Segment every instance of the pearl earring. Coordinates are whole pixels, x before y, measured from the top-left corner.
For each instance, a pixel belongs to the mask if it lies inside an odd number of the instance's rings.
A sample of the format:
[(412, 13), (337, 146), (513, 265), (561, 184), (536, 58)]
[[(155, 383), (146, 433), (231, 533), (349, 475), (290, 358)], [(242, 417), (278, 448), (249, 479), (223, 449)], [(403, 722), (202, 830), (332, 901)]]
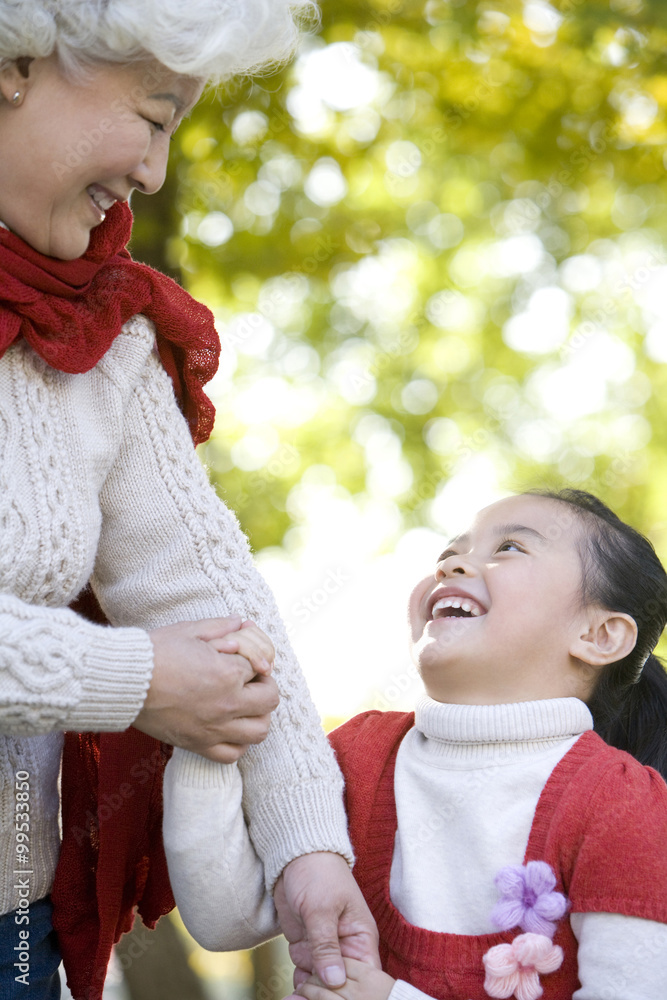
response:
[(12, 104), (16, 105), (19, 101), (21, 97), (21, 95), (20, 91), (18, 91), (13, 95), (12, 100)]

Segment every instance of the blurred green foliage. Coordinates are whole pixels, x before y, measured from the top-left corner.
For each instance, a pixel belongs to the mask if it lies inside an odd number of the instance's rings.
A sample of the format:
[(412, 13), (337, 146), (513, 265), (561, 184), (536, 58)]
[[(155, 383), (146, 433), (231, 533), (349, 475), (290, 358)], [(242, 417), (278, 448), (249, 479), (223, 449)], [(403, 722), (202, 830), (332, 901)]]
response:
[(175, 274), (215, 311), (223, 341), (223, 370), (211, 388), (219, 411), (214, 437), (201, 451), (223, 496), (236, 509), (256, 548), (279, 544), (300, 516), (293, 487), (333, 472), (338, 485), (359, 502), (373, 497), (394, 510), (396, 529), (443, 522), (436, 502), (443, 485), (462, 477), (481, 459), (491, 464), (503, 488), (566, 483), (595, 491), (667, 551), (666, 480), (667, 285), (665, 148), (667, 97), (667, 22), (663, 0), (562, 0), (558, 2), (435, 0), (324, 1), (320, 33), (306, 39), (299, 60), (279, 73), (208, 94), (177, 132), (169, 178), (160, 195), (136, 201), (135, 255)]

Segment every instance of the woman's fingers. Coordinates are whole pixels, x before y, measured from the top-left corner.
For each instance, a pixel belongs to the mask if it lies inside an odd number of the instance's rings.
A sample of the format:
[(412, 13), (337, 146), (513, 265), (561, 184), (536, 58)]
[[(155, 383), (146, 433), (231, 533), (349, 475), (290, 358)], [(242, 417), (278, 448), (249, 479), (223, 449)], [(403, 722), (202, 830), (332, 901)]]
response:
[(199, 621), (178, 623), (173, 626), (167, 626), (167, 628), (174, 628), (189, 627), (194, 638), (198, 638), (204, 641), (212, 641), (217, 639), (221, 639), (228, 634), (238, 631), (241, 627), (243, 620), (242, 616), (237, 614), (225, 617), (208, 619), (204, 619)]
[[(225, 739), (219, 742), (237, 746), (247, 746), (262, 743), (268, 734), (270, 726), (270, 715), (266, 716), (238, 719), (234, 720), (225, 727)], [(218, 744), (211, 744), (211, 748)]]
[(254, 681), (245, 685), (243, 709), (255, 713), (266, 706), (266, 713), (262, 715), (251, 714), (233, 719), (226, 726), (226, 742), (213, 745), (197, 752), (210, 759), (223, 763), (231, 763), (239, 759), (250, 745), (262, 743), (268, 734), (271, 721), (271, 714), (279, 702), (279, 692), (274, 680), (269, 677), (256, 677)]
[(234, 763), (240, 759), (249, 747), (245, 745), (226, 743), (221, 743), (199, 751), (200, 755), (218, 763), (227, 764)]
[(227, 731), (235, 734), (226, 736), (223, 742), (255, 742), (255, 740), (238, 739), (236, 723), (243, 720), (268, 719), (279, 703), (279, 691), (276, 683), (271, 676), (255, 673), (248, 659), (237, 654), (222, 654), (212, 651), (221, 682), (218, 688), (212, 692), (209, 704), (203, 713), (204, 719), (213, 717), (224, 711), (227, 718), (226, 725)]

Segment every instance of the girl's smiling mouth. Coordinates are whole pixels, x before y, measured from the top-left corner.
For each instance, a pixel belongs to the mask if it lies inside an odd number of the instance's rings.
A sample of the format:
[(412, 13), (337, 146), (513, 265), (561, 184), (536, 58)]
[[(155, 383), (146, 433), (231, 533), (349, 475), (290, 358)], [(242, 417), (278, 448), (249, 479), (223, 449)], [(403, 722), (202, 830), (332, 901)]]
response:
[(477, 617), (487, 614), (487, 609), (483, 604), (469, 594), (461, 590), (439, 587), (430, 597), (428, 607), (428, 620), (437, 620), (445, 618), (468, 618)]

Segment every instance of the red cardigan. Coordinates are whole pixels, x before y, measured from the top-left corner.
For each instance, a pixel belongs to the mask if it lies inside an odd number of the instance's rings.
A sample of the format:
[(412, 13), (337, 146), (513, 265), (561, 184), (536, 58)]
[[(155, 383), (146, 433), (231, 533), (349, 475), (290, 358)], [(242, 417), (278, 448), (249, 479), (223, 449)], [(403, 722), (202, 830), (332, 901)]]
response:
[[(667, 923), (667, 786), (659, 774), (625, 753), (608, 746), (595, 734), (587, 731), (556, 765), (538, 801), (524, 861), (545, 860), (557, 876), (556, 890), (568, 896), (572, 912), (613, 912)], [(410, 925), (390, 902), (389, 882), (397, 820), (394, 792), (394, 767), (399, 744), (414, 722), (414, 714), (369, 712), (356, 717), (329, 735), (346, 781), (346, 803), (352, 843), (357, 857), (354, 873), (378, 925), (383, 970), (440, 1000), (489, 1000), (484, 988), (483, 955), (494, 945), (511, 942), (521, 930), (476, 936), (434, 932)], [(564, 961), (557, 971), (540, 977), (544, 1000), (569, 1000), (580, 985), (577, 974), (577, 943), (566, 917), (558, 925), (553, 942), (564, 949)]]

